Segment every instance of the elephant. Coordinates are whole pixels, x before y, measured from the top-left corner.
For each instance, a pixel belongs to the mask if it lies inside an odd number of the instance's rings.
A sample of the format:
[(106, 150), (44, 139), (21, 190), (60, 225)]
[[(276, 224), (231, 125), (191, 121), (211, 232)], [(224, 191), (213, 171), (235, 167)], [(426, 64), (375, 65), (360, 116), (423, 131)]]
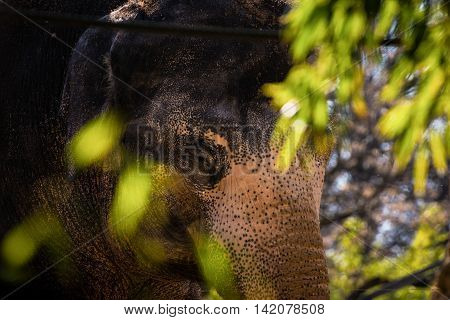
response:
[[(51, 205), (76, 248), (71, 255), (79, 272), (76, 289), (81, 297), (103, 299), (153, 298), (162, 299), (200, 299), (206, 295), (208, 289), (196, 258), (194, 230), (206, 234), (223, 247), (231, 265), (233, 293), (223, 288), (215, 288), (223, 298), (266, 299), (329, 299), (327, 267), (320, 230), (319, 208), (328, 156), (305, 146), (298, 151), (295, 163), (285, 172), (275, 168), (280, 146), (271, 139), (278, 115), (260, 89), (266, 83), (281, 81), (290, 69), (288, 47), (276, 40), (252, 41), (195, 37), (181, 37), (96, 28), (90, 28), (84, 32), (75, 47), (67, 70), (59, 116), (63, 124), (55, 142), (61, 146), (68, 144), (87, 123), (101, 114), (113, 110), (119, 113), (125, 124), (120, 146), (129, 154), (163, 164), (176, 179), (169, 189), (161, 187), (157, 196), (165, 201), (167, 218), (163, 224), (145, 220), (139, 228), (164, 247), (165, 259), (155, 268), (141, 265), (136, 259), (133, 241), (119, 242), (107, 228), (111, 204), (118, 181), (117, 173), (97, 167), (79, 170), (69, 166), (58, 183), (37, 189), (43, 203), (55, 195), (58, 200)], [(129, 0), (108, 14), (104, 19), (114, 22), (146, 21), (234, 28), (278, 29), (281, 15), (288, 10), (289, 1), (279, 0)], [(62, 164), (65, 159), (61, 150), (57, 156)]]

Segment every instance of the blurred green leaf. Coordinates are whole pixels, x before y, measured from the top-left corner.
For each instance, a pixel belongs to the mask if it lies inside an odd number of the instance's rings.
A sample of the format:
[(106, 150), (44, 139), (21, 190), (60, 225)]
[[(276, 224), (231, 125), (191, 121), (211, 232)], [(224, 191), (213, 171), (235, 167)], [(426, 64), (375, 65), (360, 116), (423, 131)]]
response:
[(439, 132), (433, 129), (430, 133), (429, 143), (433, 161), (433, 164), (439, 174), (442, 175), (447, 171), (447, 159), (445, 147), (444, 142), (444, 135)]
[(278, 170), (283, 171), (288, 170), (290, 166), (296, 155), (297, 151), (305, 140), (305, 136), (308, 128), (306, 123), (302, 120), (299, 119), (291, 124), (289, 132), (279, 152), (276, 164)]
[(101, 115), (90, 121), (80, 129), (70, 142), (68, 146), (68, 154), (71, 161), (75, 167), (82, 168), (89, 166), (101, 160), (113, 150), (117, 146), (122, 135), (123, 127), (122, 119), (117, 112), (111, 110), (101, 114)]
[(388, 110), (381, 118), (378, 123), (378, 129), (382, 135), (386, 138), (391, 139), (396, 137), (404, 132), (410, 122), (413, 109), (410, 101), (405, 101), (397, 105)]
[(394, 166), (396, 170), (403, 170), (407, 166), (411, 159), (415, 150), (417, 143), (421, 141), (423, 134), (423, 129), (411, 126), (407, 128), (407, 129), (404, 135), (394, 144), (394, 148), (395, 162)]
[(58, 220), (53, 215), (42, 210), (36, 210), (26, 217), (23, 221), (8, 232), (5, 236), (1, 244), (1, 256), (8, 266), (14, 268), (20, 268), (31, 262), (38, 250), (43, 246), (54, 250), (57, 243), (59, 248), (63, 246), (67, 246), (67, 240), (64, 232)]
[(231, 265), (230, 254), (225, 248), (219, 240), (196, 231), (191, 231), (191, 235), (194, 242), (196, 252), (197, 260), (204, 278), (208, 286), (212, 292), (216, 291), (221, 298), (228, 299), (240, 299), (239, 291), (237, 290), (233, 271)]
[(321, 131), (325, 130), (328, 124), (329, 118), (328, 110), (328, 106), (326, 101), (323, 97), (319, 97), (314, 107), (313, 108), (313, 125), (314, 129)]
[[(263, 92), (272, 99), (273, 103), (278, 110), (293, 100), (301, 107), (292, 115), (281, 114), (274, 133), (279, 141), (284, 139), (288, 144), (283, 146), (278, 166), (284, 170), (292, 163), (295, 151), (302, 146), (299, 130), (290, 130), (295, 121), (302, 120), (312, 131), (308, 138), (315, 139), (329, 124), (329, 110), (325, 108), (323, 100), (330, 94), (335, 94), (339, 107), (350, 105), (355, 115), (362, 118), (369, 114), (364, 92), (364, 67), (372, 62), (381, 63), (380, 44), (387, 39), (396, 39), (395, 44), (400, 46), (398, 50), (388, 49), (397, 56), (392, 61), (384, 54), (383, 72), (387, 73), (388, 81), (383, 87), (379, 96), (380, 101), (392, 106), (380, 120), (378, 128), (384, 138), (394, 140), (394, 153), (397, 171), (406, 168), (433, 121), (442, 117), (447, 123), (450, 115), (448, 78), (450, 74), (448, 66), (449, 62), (450, 34), (448, 6), (441, 1), (426, 2), (416, 1), (382, 0), (376, 3), (342, 0), (328, 1), (304, 0), (294, 2), (292, 9), (282, 20), (285, 25), (283, 39), (289, 43), (294, 64), (283, 82), (266, 85)], [(441, 174), (449, 170), (442, 160), (442, 142), (447, 150), (448, 133), (443, 139), (433, 139), (433, 163)]]
[(152, 182), (150, 178), (150, 174), (146, 171), (140, 169), (138, 165), (133, 163), (125, 168), (121, 174), (116, 189), (110, 216), (110, 225), (112, 230), (121, 235), (129, 236), (133, 235), (136, 231), (139, 223), (142, 219), (148, 208), (152, 186)]
[(426, 146), (422, 145), (417, 152), (414, 164), (413, 176), (414, 184), (414, 191), (416, 195), (421, 196), (425, 193), (426, 187), (426, 183), (428, 174), (429, 166), (429, 152)]
[(450, 158), (450, 123), (447, 123), (447, 127), (445, 131), (445, 142), (447, 153), (448, 158)]
[(389, 0), (387, 1), (383, 1), (383, 4), (381, 6), (381, 10), (379, 14), (378, 22), (375, 27), (374, 32), (376, 41), (382, 40), (388, 32), (391, 27), (395, 17), (398, 13), (400, 9), (399, 3), (396, 1)]
[(9, 265), (13, 267), (21, 267), (28, 263), (32, 259), (36, 252), (38, 248), (38, 244), (29, 234), (26, 229), (23, 225), (20, 225), (10, 231), (3, 240), (2, 245), (2, 256), (5, 261)]
[(364, 99), (361, 95), (357, 94), (353, 96), (352, 105), (353, 110), (356, 115), (360, 118), (364, 118), (367, 117), (368, 112), (366, 103)]
[(158, 163), (150, 163), (145, 166), (140, 166), (139, 160), (128, 160), (127, 164), (121, 172), (119, 178), (116, 188), (109, 217), (109, 226), (111, 231), (120, 238), (130, 239), (137, 235), (140, 223), (144, 222), (144, 219), (154, 227), (159, 227), (167, 223), (167, 208), (164, 195), (166, 190), (176, 185), (176, 177), (172, 173), (165, 165)]

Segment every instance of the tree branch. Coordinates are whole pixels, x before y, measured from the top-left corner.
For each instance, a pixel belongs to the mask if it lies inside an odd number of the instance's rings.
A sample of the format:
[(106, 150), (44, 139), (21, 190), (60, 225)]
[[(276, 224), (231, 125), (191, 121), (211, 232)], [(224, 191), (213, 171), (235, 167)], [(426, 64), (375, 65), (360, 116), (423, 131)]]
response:
[(399, 279), (386, 283), (379, 289), (371, 293), (364, 295), (363, 292), (372, 287), (364, 288), (364, 286), (352, 292), (348, 297), (348, 299), (353, 298), (351, 299), (368, 300), (373, 299), (377, 297), (410, 285), (419, 285), (428, 284), (432, 281), (434, 274), (434, 269), (438, 268), (443, 262), (441, 259), (420, 270)]

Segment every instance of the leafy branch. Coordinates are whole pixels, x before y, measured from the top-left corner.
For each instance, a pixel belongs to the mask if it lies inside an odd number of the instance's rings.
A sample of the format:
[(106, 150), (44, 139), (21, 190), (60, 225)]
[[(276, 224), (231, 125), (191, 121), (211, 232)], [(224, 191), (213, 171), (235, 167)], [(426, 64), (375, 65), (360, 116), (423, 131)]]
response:
[[(389, 46), (389, 39), (396, 39), (389, 50), (396, 52), (396, 57), (388, 71), (388, 80), (379, 94), (379, 99), (391, 107), (380, 119), (377, 126), (380, 136), (394, 142), (395, 170), (404, 170), (414, 157), (414, 187), (417, 195), (424, 195), (429, 168), (431, 162), (439, 175), (447, 173), (450, 154), (450, 88), (448, 81), (450, 74), (449, 62), (450, 26), (449, 16), (450, 8), (448, 1), (401, 1), (391, 0), (369, 1), (343, 0), (302, 0), (295, 3), (294, 7), (284, 18), (285, 29), (283, 35), (284, 40), (290, 44), (293, 66), (283, 82), (268, 84), (263, 88), (266, 95), (272, 98), (273, 105), (281, 112), (274, 135), (282, 142), (278, 161), (280, 169), (286, 169), (293, 160), (298, 149), (312, 138), (316, 145), (326, 145), (330, 139), (327, 130), (330, 124), (330, 114), (333, 104), (339, 107), (350, 105), (354, 113), (362, 119), (368, 114), (364, 93), (365, 66), (370, 62), (377, 62), (381, 65), (386, 58), (379, 43)], [(328, 99), (331, 91), (336, 94), (336, 102)]]

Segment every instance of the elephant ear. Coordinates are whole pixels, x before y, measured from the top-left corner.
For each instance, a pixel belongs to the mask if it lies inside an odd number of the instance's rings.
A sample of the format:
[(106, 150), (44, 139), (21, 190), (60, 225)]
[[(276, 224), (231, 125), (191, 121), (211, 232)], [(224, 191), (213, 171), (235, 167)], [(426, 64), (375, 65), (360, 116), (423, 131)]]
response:
[(67, 123), (67, 135), (69, 139), (89, 120), (93, 118), (103, 110), (106, 104), (105, 97), (107, 90), (107, 84), (108, 70), (104, 62), (112, 42), (113, 36), (112, 32), (96, 29), (88, 29), (79, 40), (73, 52), (68, 68), (64, 88), (60, 112)]
[[(115, 106), (111, 77), (110, 56), (111, 48), (117, 35), (117, 31), (110, 30), (99, 28), (90, 28), (85, 31), (78, 41), (74, 49), (67, 69), (60, 111), (60, 116), (66, 124), (66, 143), (72, 140), (82, 127), (92, 120), (97, 118), (101, 120), (98, 116), (107, 109)], [(69, 168), (69, 177), (73, 178), (75, 171), (74, 163), (70, 163)], [(102, 20), (111, 21), (112, 19), (109, 15), (102, 18)], [(131, 17), (126, 16), (123, 21)], [(85, 133), (90, 137), (89, 132)]]
[[(115, 40), (119, 32), (100, 28), (90, 28), (84, 32), (74, 48), (67, 72), (61, 104), (60, 113), (67, 123), (68, 132), (67, 133), (69, 139), (88, 121), (99, 115), (103, 111), (114, 104), (114, 94), (111, 93), (112, 89), (112, 74), (110, 57), (112, 48)], [(141, 5), (136, 3), (153, 2), (158, 3), (158, 1), (138, 1), (132, 0), (118, 8), (101, 20), (110, 21), (119, 21), (123, 22), (138, 19), (140, 15), (145, 14)]]

